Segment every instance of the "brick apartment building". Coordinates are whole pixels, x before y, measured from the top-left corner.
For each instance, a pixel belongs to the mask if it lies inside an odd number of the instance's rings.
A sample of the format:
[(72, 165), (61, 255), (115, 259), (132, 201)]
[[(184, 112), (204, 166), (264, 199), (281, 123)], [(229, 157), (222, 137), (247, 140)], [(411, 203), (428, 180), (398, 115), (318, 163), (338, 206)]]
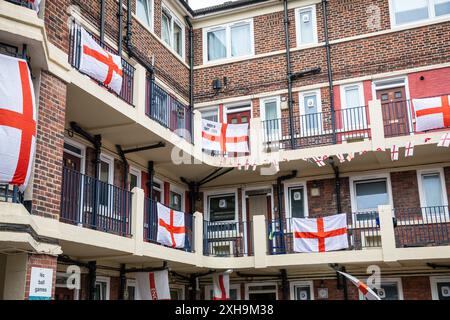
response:
[[(445, 129), (417, 133), (412, 99), (450, 95), (450, 0), (288, 0), (241, 0), (193, 11), (184, 0), (41, 0), (38, 13), (27, 0), (0, 0), (0, 54), (26, 58), (31, 70), (38, 110), (35, 160), (30, 183), (23, 193), (8, 185), (0, 185), (0, 299), (29, 299), (32, 267), (50, 268), (53, 299), (134, 299), (136, 286), (133, 272), (169, 266), (172, 299), (211, 299), (211, 271), (232, 269), (230, 291), (232, 299), (362, 299), (355, 286), (336, 277), (336, 267), (362, 279), (369, 277), (368, 268), (380, 267), (384, 299), (449, 299), (450, 275), (449, 199), (450, 195), (450, 149), (436, 147)], [(321, 253), (294, 253), (292, 245), (292, 218), (348, 214), (349, 250)], [(88, 31), (106, 50), (122, 56), (123, 80), (121, 94), (116, 94), (79, 71), (80, 27)], [(202, 152), (201, 118), (225, 123), (250, 123), (250, 154), (228, 156)], [(183, 250), (160, 246), (155, 239), (156, 201), (185, 213), (189, 237)], [(65, 283), (74, 265), (82, 271), (80, 289), (67, 289)], [(411, 142), (414, 146), (414, 156), (405, 158), (405, 146)], [(398, 161), (390, 160), (393, 145), (400, 148)], [(317, 166), (310, 158), (326, 156), (324, 166)], [(345, 153), (354, 157), (351, 161), (340, 162), (337, 156)], [(172, 160), (184, 156), (182, 163)]]

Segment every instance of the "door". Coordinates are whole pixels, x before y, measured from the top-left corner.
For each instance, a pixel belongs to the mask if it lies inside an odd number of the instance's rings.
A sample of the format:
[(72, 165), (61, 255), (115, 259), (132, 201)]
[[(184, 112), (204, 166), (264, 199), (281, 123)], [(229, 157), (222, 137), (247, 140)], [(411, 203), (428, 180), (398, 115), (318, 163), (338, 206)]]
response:
[[(249, 110), (245, 111), (243, 111), (232, 113), (228, 113), (227, 116), (227, 123), (230, 124), (242, 124), (249, 123), (250, 121), (251, 115), (251, 111)], [(238, 153), (233, 153), (232, 155), (235, 157), (239, 156), (238, 155)], [(249, 155), (249, 153), (245, 153), (244, 155)]]
[(319, 100), (319, 96), (317, 92), (308, 93), (300, 94), (301, 103), (300, 118), (300, 133), (301, 137), (317, 136), (322, 134), (322, 114), (321, 105)]
[(82, 192), (83, 188), (82, 185), (83, 179), (80, 173), (81, 169), (81, 158), (78, 157), (67, 152), (63, 152), (63, 167), (69, 169), (64, 171), (62, 187), (61, 212), (61, 217), (65, 222), (72, 223), (76, 223), (81, 221), (81, 212)]
[(251, 227), (254, 216), (259, 215), (264, 215), (267, 222), (271, 219), (269, 210), (271, 206), (271, 199), (269, 195), (264, 194), (262, 195), (258, 195), (248, 196), (246, 204), (247, 206), (247, 223), (246, 227), (247, 241), (247, 253), (253, 253), (253, 246), (252, 229)]
[(377, 99), (381, 100), (385, 136), (389, 137), (407, 135), (411, 132), (410, 130), (409, 115), (408, 104), (406, 98), (405, 86), (402, 86), (388, 89), (377, 90)]
[(56, 287), (55, 290), (55, 300), (75, 300), (74, 293), (75, 295), (75, 290), (62, 287)]

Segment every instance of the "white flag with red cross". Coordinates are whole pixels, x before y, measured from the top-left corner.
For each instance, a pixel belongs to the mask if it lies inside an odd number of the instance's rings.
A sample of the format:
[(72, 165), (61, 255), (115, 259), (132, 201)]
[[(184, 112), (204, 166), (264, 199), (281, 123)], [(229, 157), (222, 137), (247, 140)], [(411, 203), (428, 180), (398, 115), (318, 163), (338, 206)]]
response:
[(391, 160), (393, 161), (397, 161), (399, 158), (399, 147), (396, 145), (392, 145), (390, 149), (391, 155)]
[(413, 104), (415, 113), (416, 121), (416, 131), (425, 131), (429, 130), (442, 128), (446, 127), (450, 127), (450, 113), (449, 96), (445, 94), (444, 96), (420, 99), (413, 99)]
[(84, 28), (81, 28), (81, 53), (79, 70), (84, 73), (101, 82), (106, 86), (114, 91), (119, 95), (121, 91), (123, 78), (122, 75), (122, 60), (120, 56), (108, 52), (101, 47)]
[(10, 184), (19, 186), (21, 192), (25, 189), (30, 177), (36, 145), (36, 125), (37, 113), (33, 85), (27, 63), (25, 60), (20, 59), (0, 54), (0, 167), (0, 183)]
[(334, 251), (348, 248), (346, 214), (337, 214), (339, 215), (317, 218), (293, 218), (294, 252), (319, 252)]
[(146, 272), (139, 272), (135, 274), (136, 284), (136, 300), (171, 300), (168, 274), (168, 270), (160, 270), (162, 271)]
[(353, 276), (349, 274), (344, 272), (338, 271), (339, 273), (349, 279), (358, 289), (364, 296), (367, 300), (381, 300), (379, 296), (370, 288), (364, 283)]
[(312, 157), (313, 162), (320, 167), (322, 167), (326, 165), (324, 160), (326, 157), (326, 156), (324, 157)]
[(443, 134), (440, 139), (437, 145), (439, 147), (447, 147), (447, 149), (450, 145), (450, 133), (448, 132), (444, 134)]
[(214, 274), (213, 277), (213, 300), (228, 300), (230, 299), (229, 290), (229, 285), (230, 281), (228, 273), (222, 273), (218, 274)]
[(223, 153), (232, 152), (241, 153), (245, 153), (249, 152), (249, 148), (248, 143), (249, 139), (248, 132), (248, 123), (244, 124), (231, 124), (215, 122), (204, 119), (202, 121), (202, 149), (216, 151)]
[(412, 141), (405, 143), (405, 157), (412, 157), (414, 154), (414, 143)]
[(157, 242), (164, 245), (169, 246), (173, 248), (185, 248), (185, 237), (186, 233), (185, 222), (185, 217), (183, 212), (177, 211), (167, 207), (160, 203), (157, 203), (158, 225), (157, 238)]

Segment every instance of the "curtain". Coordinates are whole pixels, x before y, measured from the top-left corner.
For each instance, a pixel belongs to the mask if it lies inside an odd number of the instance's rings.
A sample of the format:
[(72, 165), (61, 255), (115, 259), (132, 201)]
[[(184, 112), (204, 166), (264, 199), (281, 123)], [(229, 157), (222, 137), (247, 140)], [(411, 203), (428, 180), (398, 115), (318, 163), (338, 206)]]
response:
[(233, 26), (231, 29), (231, 51), (233, 57), (247, 55), (251, 54), (251, 47), (250, 24), (245, 24), (243, 25)]
[(210, 61), (226, 57), (226, 33), (225, 29), (219, 29), (221, 30), (217, 30), (208, 32), (207, 36), (208, 56), (208, 61)]

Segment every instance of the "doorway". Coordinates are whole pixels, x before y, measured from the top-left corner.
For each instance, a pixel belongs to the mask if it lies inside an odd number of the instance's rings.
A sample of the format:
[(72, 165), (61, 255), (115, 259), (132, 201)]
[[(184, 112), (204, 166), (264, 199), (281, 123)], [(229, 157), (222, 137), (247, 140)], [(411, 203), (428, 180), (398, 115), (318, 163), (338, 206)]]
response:
[[(230, 124), (245, 124), (250, 123), (251, 113), (251, 109), (247, 109), (247, 106), (244, 110), (240, 110), (242, 109), (242, 107), (237, 107), (235, 108), (229, 108), (227, 111), (227, 123)], [(250, 154), (248, 153), (239, 153), (233, 152), (235, 153), (229, 153), (229, 155), (234, 157), (241, 156), (246, 156)], [(233, 113), (233, 110), (238, 110), (240, 111), (234, 111)]]
[(270, 222), (272, 219), (272, 193), (271, 188), (261, 188), (263, 189), (249, 190), (245, 191), (246, 203), (246, 219), (247, 223), (246, 227), (247, 237), (247, 251), (249, 254), (252, 253), (254, 248), (252, 234), (253, 217), (259, 215), (263, 215), (266, 221)]
[(278, 296), (277, 292), (278, 288), (276, 283), (254, 283), (250, 284), (246, 284), (246, 300), (277, 300)]
[(386, 137), (402, 136), (411, 133), (410, 112), (406, 95), (406, 90), (404, 85), (389, 88), (377, 89), (376, 92), (377, 99), (381, 101), (382, 115), (383, 115), (384, 131)]

